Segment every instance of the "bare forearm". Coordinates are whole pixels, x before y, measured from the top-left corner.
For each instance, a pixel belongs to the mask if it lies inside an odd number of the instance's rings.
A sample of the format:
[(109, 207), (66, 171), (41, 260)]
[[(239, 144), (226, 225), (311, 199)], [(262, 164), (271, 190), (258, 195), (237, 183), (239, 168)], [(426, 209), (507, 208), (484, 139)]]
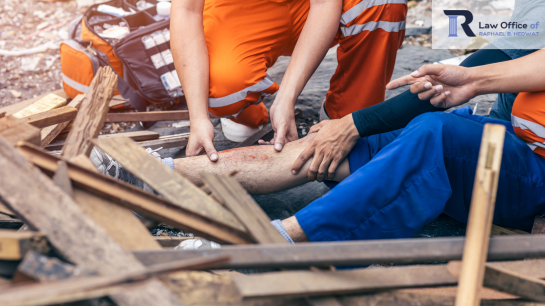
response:
[(209, 87), (209, 61), (203, 26), (203, 0), (172, 0), (171, 19), (171, 44), (176, 70), (180, 79), (187, 101), (191, 119), (194, 120), (208, 120), (208, 111), (207, 111)]
[(292, 103), (294, 105), (299, 95), (307, 82), (323, 59), (333, 40), (338, 29), (342, 6), (342, 1), (334, 0), (317, 0), (311, 1), (311, 5), (305, 26), (302, 31), (281, 84), (278, 95), (281, 96), (283, 101)]
[(545, 50), (539, 50), (534, 53), (515, 60), (471, 68), (469, 68), (470, 74), (477, 94), (498, 93), (525, 92), (541, 91), (545, 90)]

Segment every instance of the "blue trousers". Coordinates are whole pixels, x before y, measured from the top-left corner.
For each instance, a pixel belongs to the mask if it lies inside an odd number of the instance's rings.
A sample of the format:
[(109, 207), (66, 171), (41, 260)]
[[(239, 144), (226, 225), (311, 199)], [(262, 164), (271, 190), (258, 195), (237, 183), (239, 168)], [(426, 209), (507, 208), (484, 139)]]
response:
[(426, 113), (415, 118), (402, 130), (361, 138), (349, 155), (349, 160), (351, 175), (336, 186), (325, 195), (310, 204), (295, 215), (304, 232), (311, 241), (330, 241), (405, 238), (413, 237), (425, 225), (444, 213), (462, 222), (467, 222), (483, 128), (485, 123), (498, 123), (507, 127), (493, 224), (527, 230), (532, 227), (534, 216), (545, 212), (545, 159), (532, 152), (530, 148), (514, 134), (510, 122), (473, 115), (468, 107), (449, 113)]

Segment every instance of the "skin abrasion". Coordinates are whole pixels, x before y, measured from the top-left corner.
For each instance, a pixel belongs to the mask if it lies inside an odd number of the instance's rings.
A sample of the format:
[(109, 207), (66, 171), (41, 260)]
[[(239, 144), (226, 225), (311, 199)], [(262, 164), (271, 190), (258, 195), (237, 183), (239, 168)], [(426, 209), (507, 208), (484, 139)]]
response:
[[(293, 163), (314, 137), (315, 132), (301, 139), (287, 143), (281, 152), (277, 152), (272, 145), (263, 145), (232, 149), (218, 152), (219, 158), (217, 162), (212, 162), (205, 156), (188, 157), (174, 160), (175, 171), (182, 175), (198, 186), (203, 184), (200, 178), (200, 173), (205, 172), (227, 175), (235, 172), (234, 176), (249, 193), (254, 194), (270, 193), (295, 187), (308, 182), (307, 172), (312, 159), (306, 163), (298, 174), (294, 175), (291, 170)], [(338, 182), (350, 175), (348, 161), (345, 159), (339, 167), (333, 180)]]

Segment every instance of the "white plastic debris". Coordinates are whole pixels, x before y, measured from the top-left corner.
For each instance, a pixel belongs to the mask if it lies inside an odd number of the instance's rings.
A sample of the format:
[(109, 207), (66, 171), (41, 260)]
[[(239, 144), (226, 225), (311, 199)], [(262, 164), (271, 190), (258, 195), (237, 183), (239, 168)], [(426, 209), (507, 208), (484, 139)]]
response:
[(25, 57), (21, 59), (21, 69), (24, 71), (35, 71), (37, 66), (41, 60), (42, 58), (43, 57), (34, 56), (32, 57)]

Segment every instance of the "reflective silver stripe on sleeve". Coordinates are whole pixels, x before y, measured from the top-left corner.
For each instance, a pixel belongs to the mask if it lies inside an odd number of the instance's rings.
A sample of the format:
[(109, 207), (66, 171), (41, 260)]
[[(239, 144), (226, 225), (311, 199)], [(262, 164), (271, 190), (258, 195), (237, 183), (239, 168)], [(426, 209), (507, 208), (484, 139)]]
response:
[(364, 11), (368, 8), (375, 6), (390, 4), (406, 4), (408, 0), (371, 0), (369, 1), (362, 1), (353, 7), (343, 14), (341, 16), (341, 24), (345, 25), (349, 23), (355, 19)]
[(536, 143), (527, 143), (527, 144), (533, 152), (538, 146), (544, 148), (545, 148), (545, 145), (544, 144)]
[(272, 86), (274, 82), (268, 74), (263, 80), (253, 85), (242, 90), (221, 98), (209, 98), (209, 107), (213, 107), (213, 108), (226, 106), (244, 100), (248, 94), (248, 93), (253, 92), (260, 92)]
[(86, 86), (71, 79), (64, 74), (62, 74), (62, 78), (63, 82), (74, 89), (83, 93), (85, 93), (89, 90), (89, 86)]
[(538, 137), (545, 138), (545, 127), (537, 123), (517, 117), (513, 115), (511, 115), (511, 120), (513, 127), (517, 127), (521, 129), (525, 129), (529, 130)]
[(395, 22), (379, 21), (377, 22), (371, 21), (364, 24), (359, 24), (353, 25), (349, 27), (341, 27), (341, 31), (344, 37), (348, 37), (349, 36), (358, 34), (364, 31), (373, 31), (379, 28), (385, 31), (390, 32), (398, 32), (405, 29), (406, 21)]

